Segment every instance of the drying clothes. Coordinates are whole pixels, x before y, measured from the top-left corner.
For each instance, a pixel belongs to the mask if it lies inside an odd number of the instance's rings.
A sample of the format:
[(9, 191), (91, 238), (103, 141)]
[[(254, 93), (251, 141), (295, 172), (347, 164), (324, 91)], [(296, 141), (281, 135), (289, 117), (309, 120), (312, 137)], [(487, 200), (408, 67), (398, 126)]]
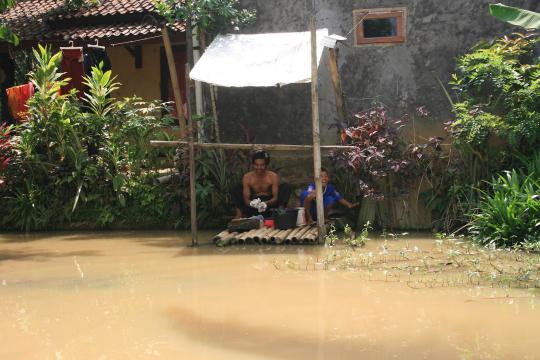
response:
[(63, 55), (61, 65), (62, 70), (65, 74), (64, 73), (64, 78), (70, 78), (69, 83), (62, 88), (62, 93), (67, 94), (72, 89), (77, 89), (79, 98), (83, 97), (84, 87), (83, 81), (84, 69), (84, 64), (83, 53), (81, 48), (66, 48), (62, 49)]
[(92, 67), (98, 67), (99, 63), (103, 61), (103, 72), (111, 70), (111, 63), (109, 58), (105, 50), (106, 49), (91, 47), (85, 48), (84, 59), (84, 64), (85, 72), (87, 76), (91, 76), (91, 71)]
[(28, 110), (26, 105), (28, 100), (34, 95), (34, 85), (30, 82), (23, 85), (12, 87), (6, 89), (9, 111), (10, 109), (11, 114), (16, 121), (22, 121), (26, 120)]

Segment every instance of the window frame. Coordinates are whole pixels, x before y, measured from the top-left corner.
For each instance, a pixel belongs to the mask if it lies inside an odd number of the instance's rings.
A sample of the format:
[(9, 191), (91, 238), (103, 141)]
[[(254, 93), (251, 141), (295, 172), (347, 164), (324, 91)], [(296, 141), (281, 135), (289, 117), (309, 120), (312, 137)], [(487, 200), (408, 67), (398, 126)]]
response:
[[(397, 8), (388, 8), (366, 9), (357, 9), (353, 10), (353, 26), (356, 26), (355, 31), (355, 46), (376, 45), (385, 45), (402, 44), (406, 42), (406, 25), (407, 15), (405, 7), (401, 7)], [(365, 38), (363, 31), (363, 23), (365, 20), (376, 19), (384, 19), (387, 18), (396, 18), (397, 36), (379, 37), (375, 37)]]

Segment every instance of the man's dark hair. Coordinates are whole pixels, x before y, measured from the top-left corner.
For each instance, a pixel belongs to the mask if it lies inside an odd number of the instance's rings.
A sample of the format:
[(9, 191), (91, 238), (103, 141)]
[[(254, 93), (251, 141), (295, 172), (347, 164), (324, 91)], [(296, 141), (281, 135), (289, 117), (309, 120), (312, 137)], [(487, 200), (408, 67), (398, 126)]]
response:
[(328, 168), (321, 167), (321, 173), (324, 172), (328, 173), (326, 174), (329, 175), (330, 174), (328, 170), (326, 169)]
[(259, 151), (255, 151), (252, 155), (252, 164), (254, 164), (256, 159), (261, 159), (265, 160), (265, 164), (268, 165), (270, 161), (270, 156), (266, 151), (262, 150), (257, 150)]

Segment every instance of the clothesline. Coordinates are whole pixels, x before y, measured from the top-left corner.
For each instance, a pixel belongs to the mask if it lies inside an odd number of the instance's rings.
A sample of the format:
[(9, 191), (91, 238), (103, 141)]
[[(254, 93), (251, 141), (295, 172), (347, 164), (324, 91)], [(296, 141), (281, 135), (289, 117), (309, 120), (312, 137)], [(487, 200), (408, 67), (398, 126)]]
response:
[(110, 44), (112, 47), (122, 45), (134, 43), (148, 40), (162, 37), (162, 35), (158, 35), (154, 36), (145, 38), (128, 41), (117, 43)]

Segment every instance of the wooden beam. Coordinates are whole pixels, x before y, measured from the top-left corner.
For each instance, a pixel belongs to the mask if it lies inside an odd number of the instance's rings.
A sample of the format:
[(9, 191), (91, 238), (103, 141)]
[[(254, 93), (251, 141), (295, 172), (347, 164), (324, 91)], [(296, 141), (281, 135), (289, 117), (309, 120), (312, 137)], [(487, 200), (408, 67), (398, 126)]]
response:
[(181, 134), (181, 138), (186, 136), (185, 121), (186, 117), (184, 111), (182, 103), (182, 96), (178, 80), (174, 58), (171, 43), (166, 24), (162, 29), (163, 42), (167, 59), (170, 77), (173, 90), (176, 108), (179, 124)]
[(344, 105), (343, 95), (339, 73), (338, 68), (336, 52), (334, 48), (329, 48), (328, 64), (330, 72), (335, 95), (337, 112), (339, 120), (342, 122), (344, 122), (346, 118), (346, 113)]
[(314, 177), (316, 189), (317, 229), (318, 227), (318, 242), (322, 241), (325, 235), (323, 195), (321, 177), (321, 156), (320, 139), (319, 120), (318, 97), (318, 80), (316, 30), (316, 22), (315, 15), (313, 12), (310, 19), (311, 45), (311, 87), (312, 121), (313, 152), (314, 168)]
[[(283, 151), (309, 151), (313, 150), (313, 145), (299, 145), (277, 144), (247, 144), (225, 143), (194, 143), (194, 147), (205, 149), (224, 149), (247, 150), (254, 150)], [(188, 146), (190, 145), (188, 141), (170, 141), (152, 140), (150, 142), (151, 146), (158, 147), (169, 147)], [(322, 145), (319, 149), (329, 151), (335, 150), (348, 151), (358, 149), (354, 146), (323, 145)]]
[(186, 79), (187, 103), (189, 146), (189, 163), (190, 207), (191, 232), (192, 238), (192, 246), (198, 246), (198, 240), (197, 217), (196, 208), (197, 204), (196, 197), (196, 177), (194, 141), (193, 137), (195, 133), (193, 124), (191, 108), (190, 93), (189, 78), (190, 66), (187, 62), (185, 66)]

